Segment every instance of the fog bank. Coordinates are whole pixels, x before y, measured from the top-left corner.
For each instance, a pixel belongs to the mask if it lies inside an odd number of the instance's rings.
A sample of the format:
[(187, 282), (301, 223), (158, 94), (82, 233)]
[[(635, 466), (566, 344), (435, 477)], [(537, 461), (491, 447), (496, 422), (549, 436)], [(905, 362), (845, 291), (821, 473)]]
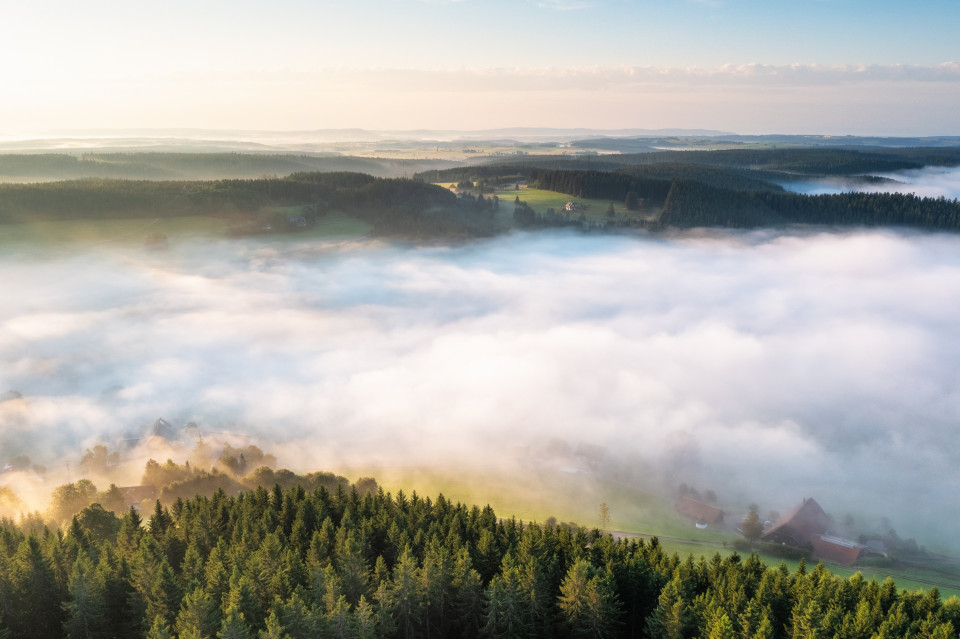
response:
[(792, 181), (781, 184), (788, 190), (811, 195), (834, 194), (856, 191), (875, 193), (895, 193), (912, 194), (922, 197), (956, 199), (960, 198), (960, 167), (940, 167), (928, 166), (920, 169), (877, 174), (884, 181), (868, 182), (837, 177)]
[(0, 305), (0, 391), (16, 390), (24, 397), (0, 402), (0, 463), (21, 452), (48, 466), (163, 417), (177, 426), (196, 421), (200, 430), (246, 433), (290, 466), (310, 470), (344, 464), (469, 462), (518, 457), (521, 467), (532, 467), (550, 438), (604, 446), (611, 464), (666, 473), (665, 485), (685, 482), (716, 490), (722, 499), (785, 511), (804, 497), (815, 497), (829, 510), (887, 518), (922, 541), (954, 532), (958, 516), (939, 507), (960, 492), (955, 431), (960, 415), (960, 305), (960, 242), (957, 236), (881, 232), (703, 232), (649, 238), (571, 234), (518, 234), (459, 247), (413, 248), (373, 241), (303, 242), (260, 240), (174, 242), (167, 252), (131, 248), (0, 254), (4, 304)]

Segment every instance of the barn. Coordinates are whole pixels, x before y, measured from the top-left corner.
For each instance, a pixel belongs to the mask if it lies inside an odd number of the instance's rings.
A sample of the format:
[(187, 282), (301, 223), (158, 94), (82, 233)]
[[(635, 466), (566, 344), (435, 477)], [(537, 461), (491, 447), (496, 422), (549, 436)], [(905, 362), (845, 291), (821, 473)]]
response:
[(811, 543), (813, 536), (826, 534), (831, 522), (830, 518), (815, 500), (811, 498), (805, 498), (801, 503), (781, 518), (768, 530), (763, 533), (761, 539), (765, 541), (785, 544), (798, 547), (804, 547)]
[(813, 546), (814, 554), (819, 558), (839, 564), (847, 566), (852, 564), (858, 559), (865, 546), (850, 540), (832, 536), (824, 535), (814, 535), (811, 541)]
[(709, 504), (704, 503), (685, 496), (675, 504), (675, 508), (678, 513), (691, 519), (698, 523), (709, 524), (722, 523), (724, 514), (723, 510)]

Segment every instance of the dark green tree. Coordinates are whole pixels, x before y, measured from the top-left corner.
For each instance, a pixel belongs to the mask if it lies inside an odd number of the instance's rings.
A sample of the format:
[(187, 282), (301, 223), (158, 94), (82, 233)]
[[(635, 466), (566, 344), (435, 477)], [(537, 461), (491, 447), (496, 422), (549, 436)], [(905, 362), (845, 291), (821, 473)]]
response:
[(220, 627), (221, 621), (219, 607), (202, 588), (198, 587), (184, 597), (175, 621), (174, 628), (178, 636), (182, 637), (190, 631), (199, 637), (212, 637)]
[(254, 639), (249, 625), (245, 622), (244, 615), (236, 606), (231, 605), (226, 611), (220, 630), (217, 634), (218, 639)]
[(106, 605), (103, 589), (92, 562), (86, 554), (80, 554), (73, 566), (68, 587), (69, 599), (64, 605), (67, 617), (64, 623), (64, 634), (69, 639), (93, 639), (106, 636)]
[(9, 565), (9, 581), (12, 601), (7, 623), (13, 637), (27, 639), (54, 639), (61, 636), (64, 617), (61, 605), (61, 594), (58, 588), (51, 563), (43, 554), (38, 539), (31, 535), (18, 544), (17, 551)]

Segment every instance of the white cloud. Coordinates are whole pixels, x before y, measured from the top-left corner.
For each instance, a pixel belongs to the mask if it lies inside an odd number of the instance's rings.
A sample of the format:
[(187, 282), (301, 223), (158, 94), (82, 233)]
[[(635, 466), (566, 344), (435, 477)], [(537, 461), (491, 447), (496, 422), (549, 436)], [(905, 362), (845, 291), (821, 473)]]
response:
[[(785, 234), (686, 233), (675, 237), (637, 238), (549, 234), (519, 235), (452, 248), (405, 249), (381, 243), (332, 244), (295, 242), (283, 248), (253, 240), (196, 245), (175, 243), (170, 253), (150, 255), (119, 249), (32, 260), (0, 257), (0, 270), (14, 302), (0, 310), (0, 325), (15, 326), (49, 316), (72, 330), (39, 332), (29, 341), (0, 341), (0, 390), (19, 389), (25, 400), (0, 403), (0, 450), (26, 452), (40, 462), (47, 455), (74, 455), (101, 435), (109, 438), (162, 416), (177, 424), (197, 420), (205, 430), (238, 430), (283, 453), (284, 462), (309, 468), (345, 459), (365, 462), (502, 457), (511, 446), (534, 446), (551, 436), (606, 445), (617, 460), (768, 505), (784, 509), (801, 496), (814, 495), (831, 508), (870, 511), (882, 491), (884, 515), (913, 508), (916, 494), (945, 500), (960, 488), (951, 470), (960, 459), (949, 442), (960, 414), (959, 310), (937, 300), (960, 299), (960, 240), (951, 235), (898, 235), (886, 232)], [(956, 521), (928, 522), (917, 512), (913, 519), (948, 528)], [(46, 295), (30, 295), (42, 282)]]

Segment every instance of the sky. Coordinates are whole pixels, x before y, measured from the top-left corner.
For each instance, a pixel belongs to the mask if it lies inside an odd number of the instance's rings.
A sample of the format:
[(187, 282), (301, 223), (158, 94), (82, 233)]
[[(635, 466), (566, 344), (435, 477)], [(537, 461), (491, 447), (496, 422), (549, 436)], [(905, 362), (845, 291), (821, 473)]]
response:
[[(348, 241), (175, 240), (165, 253), (111, 243), (95, 247), (25, 248), (0, 252), (6, 302), (0, 307), (0, 390), (23, 395), (0, 403), (0, 449), (7, 458), (23, 453), (51, 469), (76, 468), (82, 451), (102, 441), (116, 451), (118, 438), (162, 417), (178, 428), (193, 420), (203, 432), (235, 431), (276, 455), (282, 465), (304, 471), (387, 464), (466, 467), (514, 460), (522, 471), (535, 474), (551, 439), (603, 446), (607, 456), (600, 471), (667, 495), (681, 483), (715, 491), (724, 507), (736, 512), (751, 502), (784, 513), (805, 497), (814, 497), (841, 521), (848, 512), (874, 531), (885, 516), (898, 531), (928, 545), (944, 539), (956, 550), (957, 513), (937, 506), (954, 500), (959, 489), (956, 425), (960, 416), (960, 307), (942, 301), (960, 298), (960, 239), (957, 235), (809, 229), (802, 232), (691, 232), (646, 237), (565, 233), (517, 233), (460, 246), (408, 247), (364, 239)], [(634, 477), (663, 476), (652, 488)]]
[(0, 57), (4, 62), (0, 98), (0, 138), (89, 129), (180, 128), (271, 130), (276, 131), (357, 128), (384, 130), (437, 129), (473, 130), (508, 127), (617, 128), (701, 128), (748, 134), (781, 133), (893, 135), (960, 135), (960, 61), (954, 28), (960, 23), (960, 1), (944, 0), (909, 3), (892, 0), (424, 0), (279, 1), (272, 3), (232, 0), (146, 2), (39, 0), (6, 3)]

